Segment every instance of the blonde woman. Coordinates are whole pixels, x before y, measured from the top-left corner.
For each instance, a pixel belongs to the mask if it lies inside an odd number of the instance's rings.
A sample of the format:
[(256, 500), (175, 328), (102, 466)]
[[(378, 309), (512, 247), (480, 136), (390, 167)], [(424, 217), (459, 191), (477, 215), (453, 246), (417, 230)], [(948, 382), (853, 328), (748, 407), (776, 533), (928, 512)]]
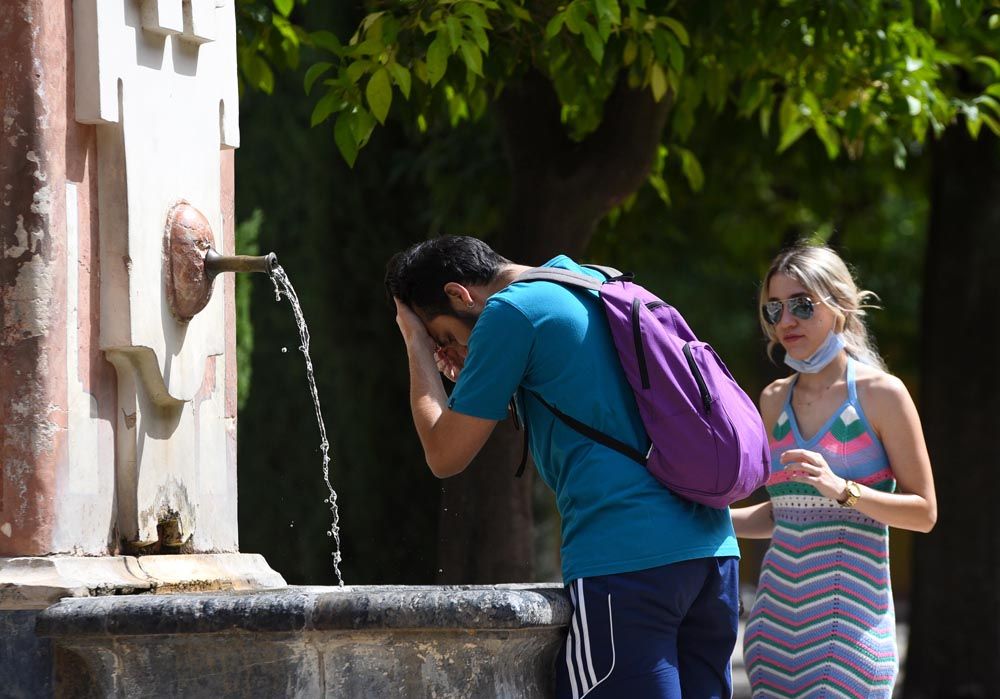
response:
[(859, 290), (842, 258), (827, 247), (801, 245), (782, 252), (773, 262), (761, 286), (760, 321), (769, 342), (769, 354), (780, 344), (794, 373), (767, 386), (759, 404), (770, 438), (773, 473), (767, 484), (769, 502), (731, 511), (737, 537), (770, 539), (744, 639), (744, 654), (754, 696), (811, 696), (890, 697), (898, 670), (894, 611), (889, 571), (888, 526), (928, 533), (936, 522), (936, 501), (930, 464), (917, 411), (902, 381), (888, 373), (864, 326), (864, 301), (872, 294)]

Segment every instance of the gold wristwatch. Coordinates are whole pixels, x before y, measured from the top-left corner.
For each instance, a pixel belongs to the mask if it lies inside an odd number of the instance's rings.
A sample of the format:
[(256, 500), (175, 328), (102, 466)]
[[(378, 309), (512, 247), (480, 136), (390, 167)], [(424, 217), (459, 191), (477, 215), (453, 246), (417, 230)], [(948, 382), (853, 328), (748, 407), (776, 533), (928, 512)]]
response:
[(848, 508), (853, 508), (858, 500), (861, 496), (861, 490), (859, 484), (851, 480), (847, 480), (845, 486), (846, 496), (837, 502), (843, 507)]

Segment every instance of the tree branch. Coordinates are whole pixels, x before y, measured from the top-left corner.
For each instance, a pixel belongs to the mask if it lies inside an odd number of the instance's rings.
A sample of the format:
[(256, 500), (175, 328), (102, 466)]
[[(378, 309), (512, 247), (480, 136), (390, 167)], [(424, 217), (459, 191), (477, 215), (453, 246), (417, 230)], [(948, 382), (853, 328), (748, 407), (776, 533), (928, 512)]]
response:
[(519, 84), (508, 88), (499, 102), (498, 109), (513, 180), (513, 198), (505, 244), (510, 256), (520, 256), (525, 262), (538, 263), (556, 253), (578, 254), (584, 249), (599, 220), (642, 185), (650, 170), (672, 102), (669, 96), (657, 103), (648, 90), (635, 90), (628, 87), (624, 75), (604, 106), (604, 118), (596, 131), (578, 144), (570, 140), (560, 120), (560, 106), (550, 83), (536, 71), (525, 76)]

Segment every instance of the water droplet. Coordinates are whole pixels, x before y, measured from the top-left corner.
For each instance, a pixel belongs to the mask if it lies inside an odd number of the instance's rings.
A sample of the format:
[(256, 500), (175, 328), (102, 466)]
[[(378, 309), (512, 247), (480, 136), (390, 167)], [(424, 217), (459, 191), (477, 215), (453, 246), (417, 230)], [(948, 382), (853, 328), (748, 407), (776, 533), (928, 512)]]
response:
[(282, 353), (287, 353), (287, 347), (282, 347), (281, 350)]
[(439, 569), (438, 572), (439, 573), (443, 573), (443, 569)]
[(328, 537), (332, 537), (333, 533), (332, 531), (327, 531), (326, 534)]

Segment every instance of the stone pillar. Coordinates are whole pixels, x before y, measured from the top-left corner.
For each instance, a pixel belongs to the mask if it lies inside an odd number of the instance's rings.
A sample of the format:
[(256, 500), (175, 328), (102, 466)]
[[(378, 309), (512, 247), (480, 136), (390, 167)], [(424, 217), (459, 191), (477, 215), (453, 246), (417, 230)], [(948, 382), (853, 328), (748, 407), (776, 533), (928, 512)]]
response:
[(11, 689), (9, 650), (32, 647), (31, 658), (19, 657), (23, 667), (45, 662), (46, 642), (30, 639), (33, 614), (62, 597), (189, 588), (244, 589), (285, 584), (260, 557), (238, 553), (236, 494), (235, 334), (233, 279), (217, 279), (210, 304), (188, 323), (172, 318), (165, 301), (163, 240), (168, 210), (181, 199), (191, 203), (208, 217), (220, 253), (233, 252), (233, 150), (238, 144), (234, 0), (2, 0), (0, 8), (0, 628), (18, 632), (0, 636), (0, 686)]

